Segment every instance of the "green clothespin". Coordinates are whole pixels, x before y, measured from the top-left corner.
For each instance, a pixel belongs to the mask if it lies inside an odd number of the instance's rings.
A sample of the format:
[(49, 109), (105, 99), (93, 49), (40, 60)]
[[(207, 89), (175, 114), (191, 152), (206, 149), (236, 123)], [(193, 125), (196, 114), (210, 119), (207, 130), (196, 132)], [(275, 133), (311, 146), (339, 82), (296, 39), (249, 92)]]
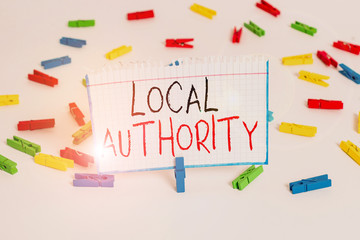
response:
[(9, 159), (1, 155), (0, 156), (0, 170), (2, 170), (13, 175), (14, 174), (18, 172), (17, 167), (16, 169), (17, 164)]
[(95, 26), (95, 20), (76, 20), (74, 21), (68, 21), (68, 26), (71, 27), (86, 27)]
[(260, 37), (265, 35), (265, 30), (261, 29), (261, 28), (251, 21), (250, 20), (249, 24), (245, 23), (244, 24), (245, 27), (252, 32)]
[(35, 156), (35, 154), (41, 151), (41, 146), (26, 140), (16, 136), (13, 136), (13, 139), (7, 139), (7, 145), (8, 145), (20, 151), (30, 155), (33, 156)]
[(317, 31), (317, 29), (313, 27), (311, 27), (305, 24), (301, 23), (297, 21), (294, 22), (296, 23), (292, 23), (291, 26), (292, 28), (307, 34), (313, 36), (314, 36), (314, 35)]
[(263, 167), (261, 166), (255, 168), (255, 166), (253, 165), (250, 167), (245, 171), (238, 177), (234, 180), (232, 182), (233, 188), (236, 189), (242, 190), (250, 183), (256, 178), (263, 172)]

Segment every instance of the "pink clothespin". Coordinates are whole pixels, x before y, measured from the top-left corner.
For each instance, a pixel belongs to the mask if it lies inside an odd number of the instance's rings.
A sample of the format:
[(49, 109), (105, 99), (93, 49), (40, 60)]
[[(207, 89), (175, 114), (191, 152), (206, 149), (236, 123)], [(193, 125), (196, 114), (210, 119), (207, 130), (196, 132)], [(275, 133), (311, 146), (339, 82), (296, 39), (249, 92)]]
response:
[(113, 187), (114, 185), (114, 176), (112, 175), (107, 175), (89, 174), (85, 174), (77, 173), (75, 174), (75, 178), (73, 181), (73, 186), (80, 187)]

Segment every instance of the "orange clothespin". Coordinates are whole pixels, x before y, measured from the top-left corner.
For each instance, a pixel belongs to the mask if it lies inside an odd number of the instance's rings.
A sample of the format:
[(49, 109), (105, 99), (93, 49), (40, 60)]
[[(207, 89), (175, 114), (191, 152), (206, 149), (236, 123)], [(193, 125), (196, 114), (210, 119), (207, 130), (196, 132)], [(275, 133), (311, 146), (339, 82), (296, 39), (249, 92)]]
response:
[(232, 41), (234, 43), (238, 43), (240, 42), (240, 38), (242, 33), (242, 28), (240, 28), (238, 32), (236, 29), (236, 27), (234, 27), (234, 29)]
[(75, 102), (71, 103), (69, 103), (70, 112), (72, 115), (74, 119), (75, 119), (79, 126), (81, 126), (85, 125), (84, 116), (80, 109), (77, 106)]

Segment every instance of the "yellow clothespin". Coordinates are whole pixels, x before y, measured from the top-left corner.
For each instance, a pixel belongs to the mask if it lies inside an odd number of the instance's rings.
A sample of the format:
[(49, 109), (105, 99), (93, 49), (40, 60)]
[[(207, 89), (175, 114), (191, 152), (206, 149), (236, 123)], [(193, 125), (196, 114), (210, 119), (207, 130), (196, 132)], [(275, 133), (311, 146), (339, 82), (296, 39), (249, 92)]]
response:
[(287, 57), (283, 57), (282, 60), (283, 65), (297, 65), (308, 64), (312, 64), (313, 62), (312, 54), (310, 53), (308, 54), (300, 55)]
[(84, 141), (84, 140), (92, 134), (92, 130), (91, 121), (90, 121), (83, 126), (76, 132), (71, 136), (74, 137), (73, 141), (74, 142), (72, 143), (77, 145)]
[(327, 80), (331, 77), (315, 73), (307, 72), (309, 71), (303, 71), (303, 70), (299, 72), (299, 76), (298, 78), (303, 80), (311, 82), (328, 88), (329, 84), (323, 81), (323, 80)]
[(114, 49), (106, 54), (106, 58), (110, 60), (114, 59), (127, 53), (131, 51), (132, 51), (132, 47), (130, 46), (126, 46), (124, 45), (118, 48)]
[(195, 2), (190, 8), (192, 11), (197, 13), (201, 15), (210, 19), (212, 19), (212, 17), (216, 15), (216, 11), (213, 10), (197, 4)]
[(359, 111), (358, 122), (358, 133), (360, 133), (360, 113)]
[(74, 161), (69, 159), (58, 157), (46, 154), (39, 153), (39, 154), (34, 157), (35, 164), (36, 163), (45, 166), (60, 170), (65, 171), (68, 169), (66, 168), (73, 168), (74, 166)]
[(280, 133), (281, 132), (293, 134), (298, 135), (311, 137), (315, 136), (316, 132), (317, 132), (317, 128), (312, 126), (301, 125), (290, 123), (282, 122), (279, 128)]
[(82, 79), (82, 85), (85, 87), (87, 87), (86, 83), (86, 79), (84, 79), (86, 78)]
[(0, 95), (0, 106), (11, 105), (19, 104), (19, 95)]
[(343, 141), (341, 141), (340, 146), (341, 149), (351, 157), (354, 161), (360, 165), (360, 149), (354, 144), (350, 141), (348, 140), (347, 142)]

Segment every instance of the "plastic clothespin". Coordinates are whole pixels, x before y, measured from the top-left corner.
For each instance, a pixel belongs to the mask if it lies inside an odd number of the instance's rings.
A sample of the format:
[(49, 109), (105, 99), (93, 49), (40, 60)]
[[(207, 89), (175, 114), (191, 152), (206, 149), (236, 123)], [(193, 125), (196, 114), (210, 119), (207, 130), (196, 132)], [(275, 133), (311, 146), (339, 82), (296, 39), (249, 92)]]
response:
[(86, 79), (84, 77), (82, 80), (82, 85), (85, 87), (87, 87), (86, 83)]
[(60, 150), (60, 155), (61, 157), (69, 159), (74, 160), (74, 163), (86, 167), (88, 167), (89, 163), (94, 163), (94, 158), (91, 156), (87, 154), (77, 151), (73, 149), (65, 147), (67, 148)]
[(129, 13), (127, 15), (127, 19), (130, 20), (136, 20), (150, 18), (154, 18), (154, 12), (153, 10), (149, 10), (147, 11), (143, 11), (139, 12)]
[(85, 125), (84, 116), (80, 109), (78, 107), (74, 101), (73, 103), (69, 103), (70, 112), (74, 119), (75, 119), (79, 126), (81, 126)]
[(19, 95), (0, 95), (0, 106), (14, 105), (19, 104)]
[(19, 121), (18, 126), (17, 124), (18, 130), (19, 131), (30, 130), (34, 130), (48, 128), (53, 128), (55, 125), (55, 119), (43, 119), (39, 120), (35, 120), (23, 121)]
[(326, 80), (330, 78), (329, 76), (321, 75), (322, 74), (313, 73), (306, 71), (301, 70), (299, 73), (299, 77), (297, 78), (322, 86), (327, 87), (330, 85), (322, 80)]
[(338, 71), (343, 75), (357, 84), (360, 84), (360, 75), (348, 67), (344, 64), (339, 64), (339, 65), (343, 70)]
[(311, 53), (308, 54), (300, 55), (285, 57), (282, 58), (282, 61), (283, 65), (298, 65), (309, 64), (313, 64), (313, 60), (312, 55)]
[(292, 123), (290, 123), (282, 122), (279, 128), (279, 131), (285, 133), (289, 133), (291, 134), (304, 136), (311, 137), (315, 136), (317, 131), (317, 128), (312, 126), (300, 125)]
[(342, 101), (332, 100), (314, 99), (308, 99), (308, 108), (325, 109), (343, 109), (343, 103)]
[(164, 46), (168, 47), (185, 48), (193, 48), (193, 45), (188, 44), (186, 43), (194, 40), (193, 38), (189, 39), (191, 38), (187, 39), (166, 39), (166, 45)]
[(18, 164), (7, 158), (2, 155), (0, 155), (0, 170), (2, 170), (8, 173), (13, 175), (18, 172), (17, 168), (16, 167), (17, 165)]
[(92, 132), (91, 121), (90, 121), (83, 126), (76, 132), (71, 136), (74, 137), (73, 142), (73, 144), (77, 145), (84, 141), (87, 138), (91, 135), (92, 135)]
[(88, 27), (95, 26), (95, 20), (71, 20), (73, 21), (68, 21), (68, 27)]
[(358, 132), (360, 135), (360, 113), (359, 111), (358, 120)]
[(41, 165), (56, 169), (64, 171), (68, 170), (66, 169), (68, 168), (73, 168), (74, 166), (74, 161), (69, 159), (58, 157), (46, 154), (40, 153), (34, 157), (34, 162)]
[(182, 157), (176, 157), (175, 160), (175, 169), (174, 173), (175, 173), (176, 182), (177, 192), (180, 193), (185, 192), (185, 177), (186, 177), (185, 173), (184, 158)]
[(319, 59), (320, 58), (323, 63), (328, 66), (332, 65), (332, 67), (333, 65), (336, 69), (338, 65), (337, 61), (336, 61), (328, 54), (324, 51), (317, 51), (317, 55)]
[(86, 40), (77, 39), (65, 37), (63, 37), (60, 39), (60, 43), (64, 45), (70, 46), (78, 48), (82, 48), (83, 45), (86, 45)]
[(327, 174), (307, 179), (303, 179), (299, 181), (293, 182), (289, 184), (290, 192), (291, 190), (293, 195), (294, 194), (306, 192), (310, 191), (324, 188), (332, 186), (331, 185), (331, 179), (328, 179), (328, 175)]
[(106, 54), (106, 58), (110, 60), (112, 60), (123, 55), (132, 51), (132, 47), (130, 46), (126, 46), (124, 45), (118, 48), (114, 49)]
[(45, 69), (47, 69), (57, 67), (63, 65), (72, 63), (71, 62), (71, 58), (67, 57), (69, 56), (66, 56), (58, 58), (42, 61), (41, 64), (44, 68)]
[(171, 62), (168, 66), (178, 66), (182, 63), (178, 60), (173, 61), (175, 62)]
[(75, 173), (75, 178), (73, 181), (73, 186), (80, 187), (113, 187), (114, 185), (114, 175), (105, 175), (91, 174), (87, 174)]
[(355, 145), (355, 144), (348, 140), (347, 142), (343, 141), (341, 141), (340, 146), (340, 148), (352, 158), (356, 163), (360, 165), (360, 148)]
[(339, 49), (345, 51), (358, 55), (359, 55), (360, 51), (360, 46), (358, 45), (353, 44), (341, 41), (337, 41), (339, 42), (334, 42), (333, 45), (334, 47)]
[(50, 76), (34, 69), (33, 72), (33, 74), (28, 74), (28, 79), (35, 82), (43, 84), (49, 86), (53, 87), (58, 84), (58, 79)]
[(210, 19), (212, 19), (212, 17), (216, 15), (216, 11), (213, 10), (197, 4), (195, 2), (190, 8), (192, 11), (197, 13), (201, 15)]
[(233, 189), (237, 189), (242, 190), (250, 183), (260, 175), (263, 171), (263, 167), (261, 166), (255, 168), (255, 166), (253, 165), (250, 167), (239, 176), (235, 179), (232, 182)]
[(32, 142), (29, 141), (16, 136), (13, 136), (13, 139), (7, 139), (7, 145), (15, 149), (25, 153), (32, 156), (33, 156), (37, 155), (35, 154), (41, 151), (41, 146)]
[(270, 122), (274, 120), (273, 113), (273, 112), (269, 110), (267, 113), (267, 121)]
[(260, 3), (256, 3), (256, 6), (261, 9), (276, 17), (280, 14), (280, 11), (271, 5), (267, 2), (263, 0), (261, 0), (261, 2)]
[(314, 35), (317, 31), (317, 29), (313, 27), (311, 27), (307, 25), (297, 21), (294, 22), (296, 23), (292, 23), (291, 26), (292, 28), (307, 34), (313, 36), (314, 36)]
[(245, 23), (244, 24), (245, 27), (249, 30), (255, 34), (260, 37), (265, 35), (265, 30), (264, 30), (251, 21), (250, 20), (249, 24)]
[(239, 43), (240, 41), (241, 36), (242, 32), (242, 28), (240, 28), (237, 32), (236, 27), (234, 27), (234, 29), (232, 41), (234, 43)]

